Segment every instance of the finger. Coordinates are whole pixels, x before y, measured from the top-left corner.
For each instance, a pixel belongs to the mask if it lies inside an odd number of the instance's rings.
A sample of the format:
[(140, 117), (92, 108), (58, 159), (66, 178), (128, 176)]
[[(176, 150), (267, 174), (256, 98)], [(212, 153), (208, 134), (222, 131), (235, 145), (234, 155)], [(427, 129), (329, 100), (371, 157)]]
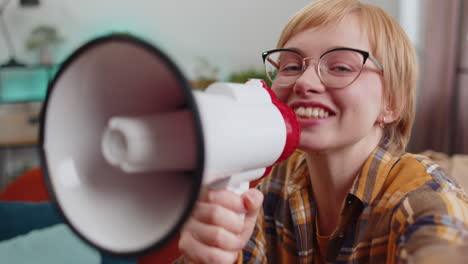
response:
[(224, 228), (229, 231), (236, 234), (240, 234), (244, 227), (244, 221), (243, 217), (239, 214), (235, 212), (229, 210), (221, 206), (216, 204), (211, 204), (202, 202), (198, 202), (192, 216), (200, 222), (207, 224), (218, 226)]
[(252, 188), (243, 194), (242, 196), (247, 212), (245, 216), (244, 229), (242, 233), (242, 237), (246, 239), (250, 237), (252, 233), (261, 207), (263, 202), (264, 197), (262, 192), (254, 188)]
[(216, 226), (212, 225), (208, 225), (200, 222), (194, 219), (188, 222), (187, 230), (195, 239), (204, 244), (211, 246), (220, 248), (224, 250), (231, 251), (237, 251), (241, 250), (244, 246), (244, 242), (241, 237), (236, 234), (232, 233), (221, 227)]
[(181, 237), (179, 241), (179, 249), (183, 256), (191, 263), (205, 263), (209, 264), (214, 263), (225, 264), (231, 264), (235, 262), (237, 258), (238, 252), (225, 251), (219, 248), (209, 246), (201, 243), (197, 240), (188, 232), (184, 232)]
[(246, 213), (246, 209), (243, 201), (241, 197), (233, 192), (226, 189), (216, 189), (218, 190), (211, 189), (204, 190), (200, 198), (200, 201), (204, 202), (217, 204), (237, 213), (242, 214)]

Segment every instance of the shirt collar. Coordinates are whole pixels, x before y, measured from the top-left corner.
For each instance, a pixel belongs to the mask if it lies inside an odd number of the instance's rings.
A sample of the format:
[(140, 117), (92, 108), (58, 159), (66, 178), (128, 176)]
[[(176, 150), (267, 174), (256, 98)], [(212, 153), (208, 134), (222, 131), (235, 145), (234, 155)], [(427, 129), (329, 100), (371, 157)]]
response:
[(364, 164), (359, 174), (354, 181), (349, 193), (353, 195), (366, 205), (368, 205), (372, 203), (380, 192), (384, 184), (391, 169), (398, 159), (398, 158), (392, 155), (383, 145), (379, 145), (374, 150)]

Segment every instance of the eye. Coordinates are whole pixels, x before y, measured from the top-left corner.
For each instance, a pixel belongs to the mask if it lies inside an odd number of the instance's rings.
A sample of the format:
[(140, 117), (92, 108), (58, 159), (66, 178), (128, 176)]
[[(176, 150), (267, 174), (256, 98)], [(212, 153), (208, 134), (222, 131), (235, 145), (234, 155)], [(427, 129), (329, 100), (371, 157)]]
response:
[(360, 67), (357, 66), (359, 65), (348, 64), (350, 63), (336, 62), (338, 63), (334, 63), (326, 65), (322, 65), (321, 69), (319, 69), (323, 72), (337, 77), (342, 76), (342, 77), (356, 74), (360, 71)]
[(352, 68), (344, 64), (340, 64), (342, 65), (334, 65), (330, 67), (329, 66), (329, 71), (341, 73), (353, 72)]
[(290, 63), (286, 65), (281, 67), (280, 70), (280, 72), (285, 73), (296, 73), (301, 71), (302, 69), (302, 65)]

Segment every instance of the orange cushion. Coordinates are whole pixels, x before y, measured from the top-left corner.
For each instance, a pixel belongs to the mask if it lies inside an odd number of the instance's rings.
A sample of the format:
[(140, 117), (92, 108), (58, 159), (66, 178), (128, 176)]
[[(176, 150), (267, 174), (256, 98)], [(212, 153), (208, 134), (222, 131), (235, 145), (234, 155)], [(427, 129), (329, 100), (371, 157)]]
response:
[(26, 172), (11, 183), (0, 193), (0, 200), (5, 201), (37, 202), (49, 201), (50, 199), (42, 174), (40, 167), (37, 167)]

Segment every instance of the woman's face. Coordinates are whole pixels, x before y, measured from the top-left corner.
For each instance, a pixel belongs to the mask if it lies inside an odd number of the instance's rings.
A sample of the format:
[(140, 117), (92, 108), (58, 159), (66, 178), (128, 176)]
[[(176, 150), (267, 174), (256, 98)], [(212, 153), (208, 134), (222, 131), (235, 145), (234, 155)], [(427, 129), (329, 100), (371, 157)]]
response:
[[(331, 88), (324, 85), (320, 80), (315, 69), (319, 57), (325, 52), (334, 48), (341, 47), (352, 48), (370, 52), (370, 45), (367, 35), (360, 30), (358, 15), (352, 14), (344, 18), (341, 22), (317, 29), (313, 28), (300, 32), (287, 41), (284, 48), (293, 49), (299, 51), (303, 57), (312, 57), (306, 69), (293, 85), (287, 87), (283, 87), (273, 84), (272, 88), (281, 100), (285, 102), (295, 110), (302, 127), (301, 138), (299, 148), (305, 151), (319, 152), (336, 150), (357, 144), (371, 141), (380, 136), (381, 130), (379, 123), (383, 118), (382, 104), (383, 84), (383, 79), (378, 68), (371, 60), (367, 60), (359, 77), (351, 84), (343, 88)], [(309, 117), (311, 110), (321, 112), (320, 117)], [(309, 116), (301, 113), (309, 111)]]

